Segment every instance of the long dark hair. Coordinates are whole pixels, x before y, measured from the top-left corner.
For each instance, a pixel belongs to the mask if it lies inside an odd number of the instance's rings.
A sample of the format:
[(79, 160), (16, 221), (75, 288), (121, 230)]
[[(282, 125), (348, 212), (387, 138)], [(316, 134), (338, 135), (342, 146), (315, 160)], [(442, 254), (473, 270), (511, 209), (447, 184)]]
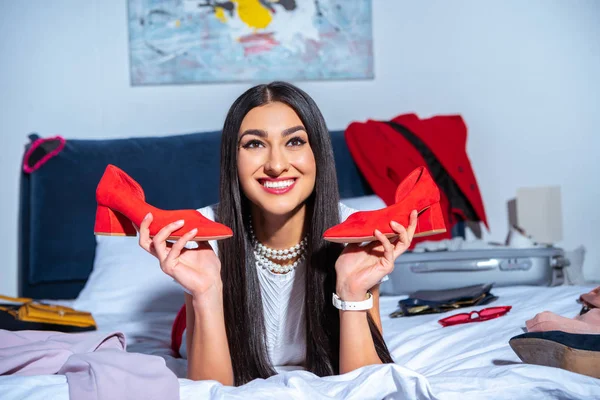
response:
[[(319, 376), (325, 376), (339, 373), (339, 348), (340, 324), (338, 311), (331, 303), (331, 296), (336, 286), (335, 262), (343, 249), (342, 245), (323, 241), (322, 236), (326, 229), (339, 223), (339, 195), (331, 139), (323, 117), (314, 101), (303, 90), (284, 82), (274, 82), (269, 84), (256, 86), (243, 93), (232, 105), (227, 115), (222, 132), (219, 221), (232, 228), (235, 233), (234, 238), (218, 241), (224, 296), (225, 324), (233, 368), (235, 385), (240, 385), (256, 378), (266, 378), (276, 373), (271, 365), (267, 351), (261, 291), (247, 228), (250, 211), (249, 201), (241, 191), (237, 171), (238, 135), (243, 118), (251, 109), (272, 102), (281, 102), (291, 107), (300, 118), (306, 129), (317, 167), (315, 189), (307, 201), (308, 236), (305, 308), (306, 334), (306, 357), (305, 368)], [(368, 313), (369, 325), (378, 355), (383, 362), (394, 362), (378, 329)]]

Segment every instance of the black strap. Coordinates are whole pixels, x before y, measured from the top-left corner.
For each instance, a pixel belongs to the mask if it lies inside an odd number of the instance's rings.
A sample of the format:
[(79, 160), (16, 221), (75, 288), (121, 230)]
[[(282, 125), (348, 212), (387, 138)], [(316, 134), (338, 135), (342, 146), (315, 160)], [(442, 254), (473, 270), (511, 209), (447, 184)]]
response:
[(398, 132), (417, 149), (425, 160), (428, 168), (435, 182), (446, 195), (449, 201), (451, 208), (462, 210), (467, 220), (478, 221), (477, 215), (471, 204), (460, 188), (448, 173), (428, 146), (422, 140), (406, 127), (393, 121), (384, 121), (390, 126)]

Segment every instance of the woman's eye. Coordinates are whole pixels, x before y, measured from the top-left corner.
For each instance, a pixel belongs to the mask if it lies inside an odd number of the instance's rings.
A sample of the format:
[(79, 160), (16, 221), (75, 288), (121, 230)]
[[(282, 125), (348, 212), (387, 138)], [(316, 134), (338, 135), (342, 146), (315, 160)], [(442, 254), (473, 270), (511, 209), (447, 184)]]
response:
[(257, 140), (251, 140), (242, 146), (242, 147), (246, 149), (252, 148), (256, 148), (264, 146), (263, 145), (263, 143)]
[(287, 144), (289, 146), (301, 146), (305, 144), (306, 142), (306, 141), (299, 137), (295, 137), (291, 139), (290, 139)]

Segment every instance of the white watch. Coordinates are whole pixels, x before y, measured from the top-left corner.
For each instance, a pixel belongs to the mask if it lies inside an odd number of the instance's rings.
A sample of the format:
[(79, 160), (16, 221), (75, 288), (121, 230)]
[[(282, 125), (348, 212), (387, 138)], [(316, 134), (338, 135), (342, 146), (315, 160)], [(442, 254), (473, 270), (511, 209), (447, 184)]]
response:
[(373, 306), (373, 299), (372, 295), (369, 290), (367, 293), (367, 299), (363, 301), (354, 301), (356, 302), (346, 301), (342, 300), (336, 293), (333, 293), (333, 297), (332, 299), (333, 305), (337, 308), (341, 310), (348, 311), (358, 311), (371, 309)]

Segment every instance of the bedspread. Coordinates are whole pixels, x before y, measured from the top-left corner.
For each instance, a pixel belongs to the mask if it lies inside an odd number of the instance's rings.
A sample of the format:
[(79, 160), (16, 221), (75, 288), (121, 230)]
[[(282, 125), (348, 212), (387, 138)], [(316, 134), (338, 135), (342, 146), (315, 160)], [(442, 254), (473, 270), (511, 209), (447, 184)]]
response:
[[(381, 297), (381, 307), (384, 336), (396, 364), (368, 366), (343, 375), (320, 378), (306, 371), (293, 371), (282, 373), (265, 380), (258, 379), (240, 387), (225, 387), (214, 381), (193, 381), (185, 379), (186, 361), (174, 358), (169, 348), (170, 326), (175, 316), (168, 313), (147, 313), (133, 319), (118, 312), (95, 316), (99, 328), (104, 331), (121, 330), (127, 336), (129, 352), (161, 356), (169, 367), (179, 378), (181, 399), (246, 399), (250, 398), (271, 399), (446, 399), (450, 400), (491, 399), (600, 399), (600, 380), (554, 368), (523, 364), (507, 344), (510, 338), (523, 332), (525, 321), (539, 312), (548, 310), (567, 317), (576, 316), (581, 306), (574, 300), (597, 285), (586, 286), (536, 287), (524, 286), (491, 289), (500, 298), (490, 305), (512, 305), (512, 309), (507, 315), (492, 320), (442, 328), (436, 320), (453, 313), (407, 317), (392, 319), (387, 316), (397, 308), (397, 301), (405, 297)], [(0, 377), (1, 399), (68, 399), (68, 390), (65, 377), (57, 375), (37, 375), (32, 377), (12, 376)], [(465, 312), (484, 307), (464, 308), (455, 312)]]

